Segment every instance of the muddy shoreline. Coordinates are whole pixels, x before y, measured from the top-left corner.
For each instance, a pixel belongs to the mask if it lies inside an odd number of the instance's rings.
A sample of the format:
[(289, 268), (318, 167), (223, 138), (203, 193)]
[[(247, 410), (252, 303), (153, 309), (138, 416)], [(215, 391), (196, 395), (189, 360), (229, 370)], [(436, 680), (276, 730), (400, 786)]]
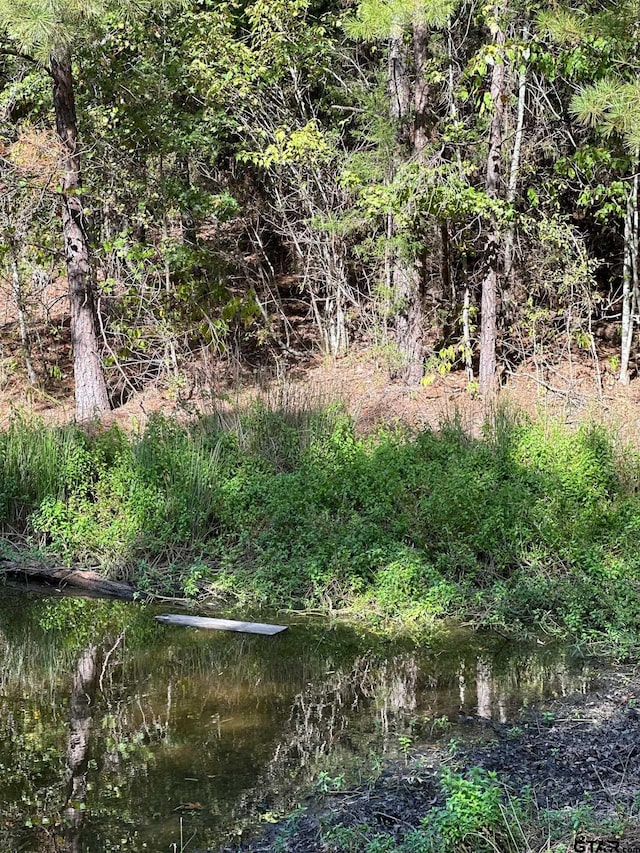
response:
[[(468, 716), (462, 722), (469, 735), (463, 742), (445, 737), (434, 744), (413, 744), (406, 757), (386, 764), (376, 782), (336, 793), (312, 795), (289, 817), (268, 827), (261, 836), (246, 842), (220, 848), (220, 853), (330, 853), (344, 849), (336, 842), (343, 828), (359, 831), (366, 826), (372, 834), (381, 833), (400, 844), (432, 809), (442, 808), (444, 801), (438, 778), (445, 767), (463, 774), (476, 766), (495, 773), (507, 797), (525, 798), (535, 806), (536, 813), (554, 822), (560, 834), (564, 828), (565, 847), (544, 846), (545, 850), (589, 849), (616, 850), (625, 853), (640, 849), (640, 668), (621, 669), (601, 676), (597, 690), (588, 694), (576, 694), (538, 704), (503, 724)], [(615, 833), (607, 828), (615, 825), (619, 828)]]

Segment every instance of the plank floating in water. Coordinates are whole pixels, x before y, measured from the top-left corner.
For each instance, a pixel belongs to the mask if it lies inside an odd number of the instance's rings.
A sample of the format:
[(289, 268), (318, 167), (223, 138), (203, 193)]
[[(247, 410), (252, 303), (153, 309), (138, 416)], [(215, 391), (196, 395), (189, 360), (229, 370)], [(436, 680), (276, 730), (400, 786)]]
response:
[(186, 615), (165, 614), (154, 617), (158, 622), (207, 629), (241, 632), (271, 636), (286, 630), (287, 626), (212, 618)]

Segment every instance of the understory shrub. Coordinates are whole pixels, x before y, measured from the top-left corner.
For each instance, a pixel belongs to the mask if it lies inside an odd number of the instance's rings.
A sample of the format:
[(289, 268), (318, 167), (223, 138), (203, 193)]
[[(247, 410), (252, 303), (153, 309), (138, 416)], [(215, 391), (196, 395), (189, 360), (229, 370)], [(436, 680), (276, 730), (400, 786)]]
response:
[(423, 821), (427, 837), (433, 843), (431, 849), (444, 853), (487, 853), (498, 850), (516, 850), (514, 831), (509, 824), (508, 813), (504, 806), (504, 796), (495, 773), (485, 771), (475, 766), (467, 775), (446, 770), (441, 779), (441, 787), (445, 795), (445, 802), (443, 807), (432, 812)]

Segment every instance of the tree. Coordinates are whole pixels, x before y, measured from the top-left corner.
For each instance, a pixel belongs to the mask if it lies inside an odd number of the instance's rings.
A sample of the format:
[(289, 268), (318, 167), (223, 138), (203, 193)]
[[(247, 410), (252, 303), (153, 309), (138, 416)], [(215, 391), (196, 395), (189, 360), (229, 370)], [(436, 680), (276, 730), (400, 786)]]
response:
[(37, 386), (37, 378), (33, 363), (28, 323), (27, 301), (21, 265), (21, 250), (26, 230), (33, 215), (33, 210), (38, 208), (38, 199), (33, 191), (23, 192), (15, 169), (7, 158), (0, 156), (0, 261), (8, 262), (12, 296), (17, 314), (22, 354), (29, 384), (33, 386)]
[[(434, 139), (442, 99), (433, 82), (431, 40), (434, 32), (446, 26), (458, 5), (458, 0), (428, 0), (424, 3), (413, 0), (362, 0), (358, 8), (356, 19), (348, 25), (348, 32), (353, 36), (369, 40), (382, 39), (387, 41), (387, 86), (389, 101), (389, 116), (395, 127), (397, 149), (389, 164), (387, 182), (392, 185), (401, 162), (414, 164), (418, 173), (424, 170)], [(401, 365), (395, 373), (411, 383), (419, 382), (424, 372), (424, 350), (425, 322), (423, 304), (425, 284), (422, 258), (427, 251), (424, 245), (416, 247), (416, 240), (406, 239), (393, 212), (388, 212), (387, 217), (388, 258), (386, 263), (388, 284), (395, 315), (395, 340)]]
[(626, 175), (624, 198), (619, 206), (624, 225), (622, 279), (621, 341), (619, 382), (629, 384), (629, 363), (635, 327), (640, 309), (640, 213), (639, 208), (640, 126), (640, 84), (637, 79), (640, 68), (640, 25), (637, 0), (623, 0), (611, 8), (604, 7), (591, 15), (589, 9), (572, 10), (558, 9), (541, 18), (551, 35), (569, 52), (577, 45), (596, 56), (601, 55), (607, 58), (597, 79), (580, 88), (571, 101), (571, 109), (580, 122), (595, 129), (615, 149), (622, 142), (630, 157), (630, 174)]
[(90, 2), (84, 3), (73, 0), (25, 0), (19, 3), (3, 0), (0, 4), (0, 25), (5, 31), (7, 40), (0, 51), (39, 65), (51, 76), (53, 104), (57, 134), (62, 146), (62, 178), (60, 188), (61, 215), (69, 295), (76, 407), (76, 420), (83, 421), (109, 410), (109, 399), (101, 362), (95, 312), (95, 289), (86, 219), (83, 207), (81, 161), (75, 102), (72, 62), (72, 47), (91, 19), (95, 19), (103, 7)]
[[(500, 247), (497, 224), (495, 214), (491, 214), (485, 250), (485, 273), (482, 282), (479, 381), (480, 392), (486, 395), (496, 390), (497, 386), (496, 355), (497, 335), (497, 311), (500, 257)], [(493, 25), (494, 37), (494, 49), (490, 88), (491, 112), (489, 135), (489, 148), (486, 167), (486, 191), (488, 198), (494, 201), (499, 197), (502, 157), (504, 110), (505, 72), (504, 61), (505, 36), (504, 27), (505, 3), (495, 4)]]
[[(241, 139), (237, 159), (250, 167), (262, 202), (255, 210), (255, 242), (265, 261), (268, 290), (277, 294), (278, 261), (270, 266), (263, 247), (270, 243), (288, 255), (293, 280), (315, 322), (323, 351), (334, 358), (346, 354), (353, 322), (359, 308), (359, 296), (349, 275), (345, 234), (336, 221), (347, 210), (347, 195), (339, 180), (347, 134), (334, 119), (351, 102), (346, 95), (347, 85), (342, 85), (345, 57), (335, 13), (312, 14), (307, 1), (283, 4), (272, 0), (247, 9), (248, 27), (244, 42), (250, 51), (225, 96), (231, 100), (233, 113), (239, 120)], [(285, 317), (285, 335), (280, 347), (285, 356), (304, 343)], [(251, 95), (247, 98), (247, 84), (251, 82)], [(209, 69), (221, 76), (212, 62)]]

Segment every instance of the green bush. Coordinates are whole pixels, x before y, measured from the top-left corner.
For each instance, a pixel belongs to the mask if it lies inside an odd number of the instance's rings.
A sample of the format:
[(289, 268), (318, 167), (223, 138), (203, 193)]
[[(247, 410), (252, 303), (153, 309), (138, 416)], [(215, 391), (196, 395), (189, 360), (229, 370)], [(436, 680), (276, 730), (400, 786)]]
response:
[(90, 435), (74, 427), (46, 429), (40, 424), (18, 419), (0, 436), (0, 522), (6, 535), (18, 531), (58, 560), (98, 565), (163, 592), (179, 590), (193, 597), (208, 591), (278, 605), (297, 603), (330, 608), (351, 607), (388, 617), (428, 621), (455, 615), (522, 631), (539, 624), (556, 633), (611, 641), (628, 649), (640, 628), (640, 558), (636, 545), (640, 531), (640, 499), (634, 487), (639, 457), (601, 426), (585, 426), (576, 431), (499, 412), (478, 439), (471, 436), (455, 421), (414, 435), (402, 429), (382, 429), (370, 436), (357, 436), (351, 421), (339, 407), (297, 409), (288, 401), (283, 407), (256, 404), (241, 412), (207, 416), (187, 427), (160, 416), (151, 420), (141, 435), (129, 438), (116, 428)]
[(467, 776), (447, 770), (442, 776), (441, 785), (446, 797), (444, 807), (432, 812), (423, 822), (429, 836), (435, 840), (435, 848), (441, 853), (486, 853), (498, 850), (505, 851), (511, 849), (510, 840), (514, 836), (507, 822), (506, 811), (503, 807), (503, 796), (495, 773), (487, 773), (480, 768), (474, 767)]
[(541, 849), (539, 841), (543, 833), (538, 825), (540, 816), (523, 797), (519, 798), (508, 794), (499, 783), (495, 774), (474, 766), (466, 775), (446, 769), (439, 780), (444, 803), (441, 807), (430, 810), (417, 827), (403, 826), (401, 831), (380, 832), (379, 828), (363, 823), (351, 827), (329, 821), (329, 826), (321, 830), (322, 848), (335, 853), (447, 853), (519, 853)]

